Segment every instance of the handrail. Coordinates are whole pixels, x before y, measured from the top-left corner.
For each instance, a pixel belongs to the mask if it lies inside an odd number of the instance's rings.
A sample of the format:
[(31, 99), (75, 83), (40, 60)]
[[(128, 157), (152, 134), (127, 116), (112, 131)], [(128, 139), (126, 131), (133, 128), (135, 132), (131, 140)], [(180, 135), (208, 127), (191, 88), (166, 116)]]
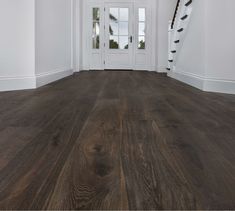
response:
[(174, 27), (175, 22), (178, 10), (180, 3), (181, 0), (178, 0), (177, 3), (174, 14), (171, 26), (171, 29), (175, 28)]

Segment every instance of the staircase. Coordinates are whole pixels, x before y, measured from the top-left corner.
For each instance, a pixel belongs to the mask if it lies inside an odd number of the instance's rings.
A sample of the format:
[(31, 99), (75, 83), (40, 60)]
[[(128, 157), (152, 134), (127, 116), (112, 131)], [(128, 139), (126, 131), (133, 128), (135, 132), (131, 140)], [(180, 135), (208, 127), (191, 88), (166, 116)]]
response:
[(169, 22), (168, 39), (168, 65), (167, 70), (170, 71), (174, 71), (177, 58), (181, 45), (183, 42), (185, 34), (185, 32), (189, 23), (190, 18), (192, 11), (192, 6), (193, 0), (178, 0), (177, 3), (173, 19)]

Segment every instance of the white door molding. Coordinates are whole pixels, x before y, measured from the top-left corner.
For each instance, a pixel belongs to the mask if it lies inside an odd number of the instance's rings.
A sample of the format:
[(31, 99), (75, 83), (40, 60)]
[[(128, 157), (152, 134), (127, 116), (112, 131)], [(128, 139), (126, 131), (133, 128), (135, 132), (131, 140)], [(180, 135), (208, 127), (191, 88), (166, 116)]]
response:
[[(156, 28), (157, 21), (156, 17), (157, 9), (157, 4), (156, 0), (124, 0), (84, 0), (83, 3), (82, 38), (82, 50), (83, 54), (82, 63), (82, 70), (87, 70), (94, 69), (101, 70), (105, 69), (104, 60), (105, 55), (104, 42), (104, 27), (105, 22), (104, 11), (105, 4), (110, 3), (132, 3), (134, 10), (134, 16), (135, 20), (133, 24), (133, 29), (135, 34), (133, 41), (133, 62), (132, 69), (137, 70), (144, 70), (155, 71), (157, 65), (156, 54), (157, 50), (156, 43), (157, 45), (156, 38)], [(138, 39), (137, 40), (138, 28), (138, 8), (146, 8), (146, 25), (147, 23), (146, 32), (146, 50), (138, 49), (137, 45)], [(100, 9), (101, 13), (100, 22), (100, 49), (92, 49), (92, 8), (96, 7)], [(121, 67), (116, 69), (121, 69)]]

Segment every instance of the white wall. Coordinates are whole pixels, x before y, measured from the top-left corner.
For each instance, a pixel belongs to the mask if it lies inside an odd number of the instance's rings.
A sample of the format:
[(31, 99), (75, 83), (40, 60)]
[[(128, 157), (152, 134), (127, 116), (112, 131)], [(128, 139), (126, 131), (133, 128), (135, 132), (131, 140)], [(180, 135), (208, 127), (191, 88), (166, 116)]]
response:
[(203, 83), (201, 82), (201, 78), (205, 77), (205, 58), (206, 48), (205, 50), (206, 35), (205, 28), (206, 30), (205, 21), (205, 0), (198, 0), (194, 1), (193, 10), (192, 16), (186, 32), (185, 39), (180, 41), (181, 47), (177, 53), (178, 53), (177, 61), (176, 66), (176, 72), (180, 74), (184, 75), (183, 81), (187, 82), (191, 76), (194, 77), (196, 81), (190, 81), (190, 83), (198, 88), (203, 88)]
[(211, 91), (229, 93), (235, 94), (235, 71), (234, 67), (235, 47), (235, 30), (234, 26), (235, 14), (235, 0), (206, 0), (206, 11), (207, 9), (206, 18), (206, 80), (204, 84), (204, 90)]
[(34, 25), (34, 0), (0, 0), (0, 65), (0, 91), (22, 89), (31, 88), (35, 87), (34, 73), (35, 69), (35, 47), (34, 32), (35, 34)]
[(82, 68), (82, 56), (83, 58), (82, 51), (82, 19), (83, 5), (83, 1), (81, 0), (74, 0), (74, 38), (74, 71), (77, 72), (81, 70)]
[(0, 91), (26, 89), (35, 88), (49, 83), (67, 76), (73, 73), (73, 15), (73, 0), (0, 0), (0, 71)]
[(207, 30), (207, 62), (206, 73), (207, 77), (211, 78), (220, 79), (231, 80), (235, 80), (235, 65), (234, 61), (235, 57), (235, 27), (234, 23), (235, 17), (235, 0), (206, 0), (207, 14), (206, 20)]
[(205, 91), (228, 93), (235, 94), (235, 74), (234, 67), (235, 47), (235, 43), (234, 39), (235, 35), (235, 30), (233, 22), (235, 19), (235, 0), (198, 0), (193, 2), (193, 12), (189, 26), (186, 32), (186, 36), (181, 49), (178, 53), (179, 55), (176, 62), (175, 69), (170, 75), (175, 78)]
[(156, 54), (157, 60), (157, 71), (162, 72), (166, 72), (168, 53), (168, 27), (169, 19), (170, 21), (173, 17), (174, 11), (176, 6), (177, 0), (158, 0), (158, 11), (157, 20), (157, 50)]
[(72, 0), (36, 0), (36, 66), (37, 86), (40, 86), (72, 74), (73, 64), (73, 30), (73, 9)]

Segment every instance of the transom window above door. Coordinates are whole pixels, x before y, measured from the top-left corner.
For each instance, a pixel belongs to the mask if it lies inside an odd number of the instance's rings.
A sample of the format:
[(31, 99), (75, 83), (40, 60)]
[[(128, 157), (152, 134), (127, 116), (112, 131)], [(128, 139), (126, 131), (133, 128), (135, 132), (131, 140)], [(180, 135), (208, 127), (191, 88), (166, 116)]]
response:
[(129, 8), (110, 8), (109, 11), (109, 48), (112, 49), (120, 49), (124, 50), (125, 49), (129, 49)]

